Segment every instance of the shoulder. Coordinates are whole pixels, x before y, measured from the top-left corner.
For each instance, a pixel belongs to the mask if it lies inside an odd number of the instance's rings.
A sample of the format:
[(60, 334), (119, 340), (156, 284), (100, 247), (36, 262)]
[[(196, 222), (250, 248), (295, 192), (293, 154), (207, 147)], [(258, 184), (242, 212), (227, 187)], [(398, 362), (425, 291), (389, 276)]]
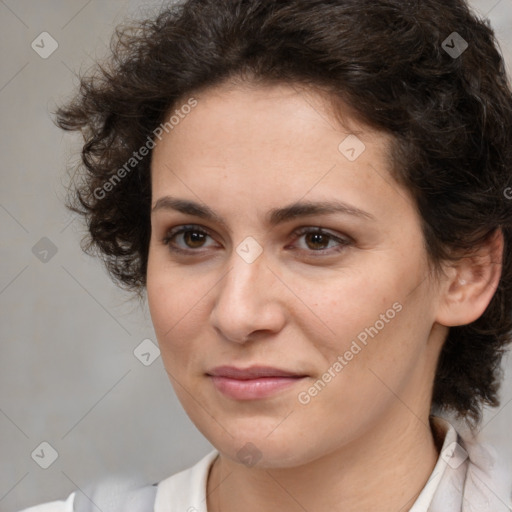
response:
[(108, 479), (87, 487), (81, 492), (72, 492), (65, 501), (55, 501), (24, 509), (19, 512), (96, 512), (100, 510), (107, 512), (153, 512), (157, 490), (157, 484), (142, 486), (132, 486), (129, 481)]
[[(430, 508), (433, 512), (449, 510), (461, 510), (465, 512), (509, 512), (512, 508), (512, 465), (477, 434), (465, 429), (456, 430), (452, 425), (444, 420), (437, 420), (437, 424), (444, 423), (446, 434), (444, 445), (441, 451), (438, 466), (443, 469), (439, 472), (439, 484)], [(451, 508), (446, 504), (454, 504)]]
[(512, 466), (509, 460), (496, 451), (495, 447), (473, 435), (462, 436), (462, 444), (467, 453), (468, 465), (464, 488), (464, 500), (473, 506), (469, 510), (500, 512), (509, 512), (512, 508)]
[(117, 484), (113, 486), (108, 483), (103, 482), (87, 490), (87, 494), (74, 492), (64, 501), (54, 501), (38, 505), (21, 510), (20, 512), (96, 512), (100, 510), (107, 512), (152, 512), (154, 509), (154, 504), (157, 491), (157, 484), (142, 487), (121, 489)]
[(55, 501), (26, 508), (19, 512), (74, 512), (73, 505), (75, 494), (73, 491), (66, 500), (60, 501)]
[(24, 509), (18, 512), (96, 512), (100, 510), (111, 512), (174, 512), (174, 510), (195, 510), (190, 506), (196, 504), (196, 510), (203, 510), (206, 499), (206, 487), (209, 470), (218, 453), (214, 450), (208, 454), (193, 466), (152, 485), (140, 486), (129, 480), (112, 477), (85, 488), (80, 492), (74, 492), (64, 501), (56, 501)]

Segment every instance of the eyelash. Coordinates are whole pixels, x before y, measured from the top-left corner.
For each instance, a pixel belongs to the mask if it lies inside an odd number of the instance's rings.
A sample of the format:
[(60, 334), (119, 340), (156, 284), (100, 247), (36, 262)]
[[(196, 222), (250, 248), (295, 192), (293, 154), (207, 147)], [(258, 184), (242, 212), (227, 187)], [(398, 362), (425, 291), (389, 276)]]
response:
[[(319, 234), (324, 236), (339, 243), (340, 245), (333, 250), (326, 249), (318, 250), (299, 249), (319, 256), (328, 255), (341, 252), (348, 246), (352, 244), (353, 240), (349, 238), (344, 238), (338, 237), (317, 227), (303, 227), (296, 230), (294, 234), (297, 238), (309, 234)], [(199, 252), (199, 249), (183, 249), (171, 244), (171, 241), (178, 235), (189, 232), (199, 233), (211, 237), (210, 234), (199, 226), (195, 225), (185, 225), (169, 230), (161, 242), (166, 245), (171, 252), (185, 254), (189, 255), (195, 252)]]

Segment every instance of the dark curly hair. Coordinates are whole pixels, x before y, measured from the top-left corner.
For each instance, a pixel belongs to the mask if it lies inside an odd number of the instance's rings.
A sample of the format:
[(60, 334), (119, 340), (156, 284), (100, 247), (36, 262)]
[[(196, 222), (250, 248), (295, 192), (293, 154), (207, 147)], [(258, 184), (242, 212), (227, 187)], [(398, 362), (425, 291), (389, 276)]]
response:
[(505, 241), (501, 279), (497, 290), (482, 317), (468, 325), (451, 327), (440, 356), (433, 388), (433, 406), (456, 413), (474, 427), (480, 421), (483, 405), (499, 406), (500, 361), (512, 332), (512, 178), (512, 94), (498, 46), (488, 20), (480, 20), (462, 0), (189, 0), (165, 8), (152, 18), (119, 25), (111, 41), (111, 55), (80, 79), (80, 92), (56, 112), (56, 124), (66, 130), (81, 130), (84, 140), (81, 164), (70, 188), (68, 208), (84, 217), (89, 230), (81, 245), (87, 253), (101, 255), (114, 282), (141, 297), (145, 289), (150, 231), (150, 159), (137, 149), (150, 147), (162, 123), (170, 130), (169, 116), (200, 90), (224, 83), (289, 83), (312, 87), (352, 108), (354, 117), (392, 136), (393, 144), (390, 154), (394, 178), (409, 189), (421, 218), (426, 250), (435, 269), (468, 253), (501, 228)]

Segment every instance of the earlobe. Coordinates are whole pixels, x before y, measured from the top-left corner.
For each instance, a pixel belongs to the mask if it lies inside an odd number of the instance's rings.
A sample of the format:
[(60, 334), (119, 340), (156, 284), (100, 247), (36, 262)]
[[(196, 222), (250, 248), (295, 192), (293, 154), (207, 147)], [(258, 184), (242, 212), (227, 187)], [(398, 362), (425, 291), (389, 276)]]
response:
[(497, 228), (479, 247), (476, 251), (456, 262), (447, 275), (444, 285), (440, 290), (441, 294), (436, 322), (449, 327), (454, 326), (466, 325), (478, 319), (484, 312), (491, 300), (498, 286), (501, 275), (504, 244), (504, 238), (501, 229)]

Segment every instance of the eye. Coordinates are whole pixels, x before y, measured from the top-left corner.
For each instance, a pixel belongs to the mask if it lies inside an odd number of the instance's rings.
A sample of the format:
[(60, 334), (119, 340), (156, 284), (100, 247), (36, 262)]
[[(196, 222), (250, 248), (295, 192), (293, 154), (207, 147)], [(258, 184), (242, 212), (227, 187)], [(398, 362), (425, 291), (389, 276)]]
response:
[[(318, 227), (303, 227), (294, 232), (296, 240), (304, 237), (306, 247), (299, 248), (299, 250), (311, 253), (320, 253), (319, 256), (329, 253), (337, 253), (353, 243), (353, 240), (348, 237), (340, 237), (326, 231)], [(171, 252), (183, 253), (200, 252), (196, 249), (209, 248), (205, 243), (208, 238), (212, 238), (210, 234), (199, 226), (195, 225), (183, 225), (172, 229), (166, 233), (165, 237), (162, 239), (162, 243), (167, 246)], [(331, 245), (332, 250), (327, 246)]]
[[(179, 226), (167, 232), (165, 236), (162, 240), (163, 244), (168, 246), (169, 250), (175, 252), (188, 253), (197, 249), (204, 247), (204, 243), (207, 237), (211, 237), (208, 232), (195, 225), (185, 225), (183, 226)], [(182, 240), (186, 246), (180, 246), (175, 243), (175, 239)]]
[(337, 236), (318, 227), (304, 227), (295, 232), (299, 239), (303, 237), (306, 244), (306, 249), (300, 249), (312, 252), (321, 253), (322, 256), (328, 248), (329, 243), (335, 242), (337, 244), (332, 250), (328, 250), (329, 253), (336, 253), (342, 251), (347, 246), (351, 245), (352, 241), (349, 237), (344, 238)]

